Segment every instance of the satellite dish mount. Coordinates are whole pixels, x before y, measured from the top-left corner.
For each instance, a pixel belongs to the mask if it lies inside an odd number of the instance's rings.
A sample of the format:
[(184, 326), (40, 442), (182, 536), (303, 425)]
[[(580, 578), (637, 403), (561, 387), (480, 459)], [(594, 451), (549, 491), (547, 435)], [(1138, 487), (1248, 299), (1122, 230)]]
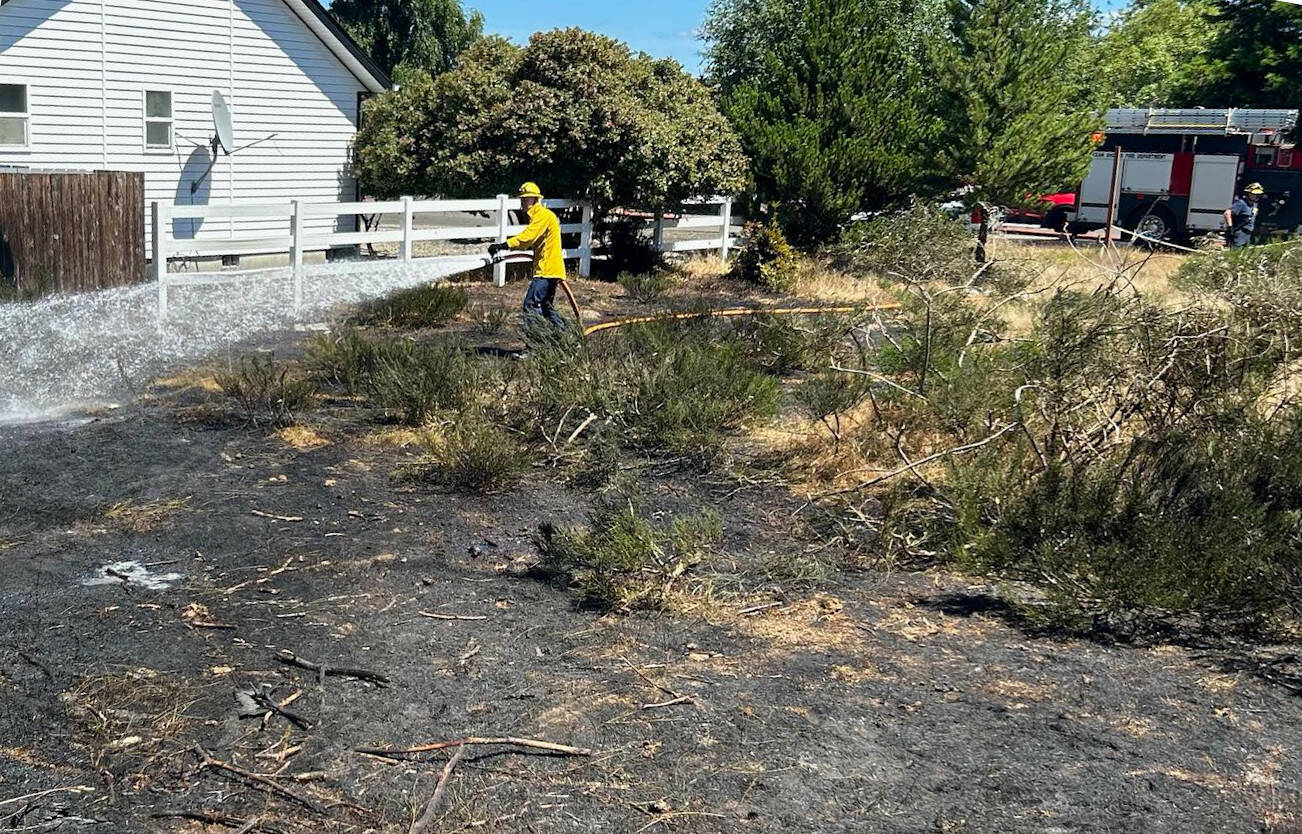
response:
[(192, 195), (197, 192), (204, 180), (208, 178), (217, 162), (219, 148), (228, 156), (234, 151), (233, 138), (233, 123), (230, 108), (223, 94), (218, 90), (212, 90), (211, 104), (214, 133), (210, 141), (212, 159), (208, 167), (201, 176), (191, 183), (190, 190)]

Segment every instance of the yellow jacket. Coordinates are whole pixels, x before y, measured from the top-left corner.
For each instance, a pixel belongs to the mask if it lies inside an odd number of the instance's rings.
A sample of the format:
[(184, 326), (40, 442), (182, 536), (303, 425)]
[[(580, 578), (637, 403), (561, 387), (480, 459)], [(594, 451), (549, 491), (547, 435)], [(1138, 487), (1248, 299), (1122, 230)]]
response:
[(521, 233), (507, 240), (507, 244), (510, 249), (533, 249), (533, 276), (540, 278), (553, 278), (564, 279), (566, 275), (562, 251), (560, 225), (555, 213), (539, 202), (529, 209), (529, 224)]

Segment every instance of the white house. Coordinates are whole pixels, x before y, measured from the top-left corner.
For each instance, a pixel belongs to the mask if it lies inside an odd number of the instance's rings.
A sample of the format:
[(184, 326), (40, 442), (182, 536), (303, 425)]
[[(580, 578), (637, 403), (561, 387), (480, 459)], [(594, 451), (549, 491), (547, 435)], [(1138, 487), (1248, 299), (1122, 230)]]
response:
[[(145, 174), (146, 200), (178, 204), (311, 199), (321, 202), (357, 199), (349, 169), (350, 147), (364, 97), (387, 89), (391, 82), (315, 0), (0, 0), (0, 168), (140, 171)], [(176, 220), (172, 231), (178, 239), (225, 237), (272, 221)], [(224, 93), (233, 115), (235, 154), (211, 156), (213, 90)]]

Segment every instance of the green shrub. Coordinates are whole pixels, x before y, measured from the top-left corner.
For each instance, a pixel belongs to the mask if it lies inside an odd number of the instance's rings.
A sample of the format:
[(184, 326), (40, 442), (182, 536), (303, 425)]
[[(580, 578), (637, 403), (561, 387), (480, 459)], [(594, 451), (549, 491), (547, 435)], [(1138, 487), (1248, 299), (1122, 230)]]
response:
[(307, 363), (314, 377), (325, 384), (341, 386), (350, 394), (361, 394), (368, 385), (382, 359), (396, 352), (406, 352), (405, 344), (390, 340), (368, 338), (354, 328), (348, 328), (338, 333), (316, 335), (308, 346)]
[(796, 388), (794, 395), (797, 403), (813, 418), (821, 421), (838, 445), (842, 439), (841, 415), (859, 405), (868, 396), (869, 386), (866, 376), (828, 369), (807, 379)]
[(469, 302), (469, 296), (466, 288), (440, 283), (421, 285), (396, 291), (382, 298), (364, 303), (350, 319), (350, 323), (362, 325), (386, 325), (405, 329), (434, 328), (442, 326), (465, 310)]
[(603, 503), (593, 514), (588, 527), (542, 525), (535, 542), (541, 557), (539, 572), (568, 586), (580, 607), (601, 610), (660, 607), (677, 582), (722, 537), (720, 517), (712, 509), (674, 518), (667, 528), (654, 526), (642, 513), (634, 500), (626, 496)]
[(527, 365), (528, 380), (518, 393), (518, 419), (541, 437), (551, 438), (556, 426), (575, 414), (595, 414), (629, 449), (677, 456), (685, 463), (707, 468), (724, 449), (726, 436), (777, 414), (781, 391), (780, 383), (757, 368), (747, 345), (716, 322), (661, 322), (636, 326), (581, 342), (559, 342), (534, 348)]
[[(919, 207), (847, 233), (850, 267), (873, 271), (900, 294), (903, 305), (877, 342), (853, 358), (873, 380), (874, 419), (856, 443), (887, 436), (897, 458), (864, 475), (861, 492), (841, 491), (829, 506), (828, 534), (908, 564), (949, 557), (968, 570), (1038, 586), (1039, 615), (1085, 626), (1124, 613), (1199, 613), (1257, 625), (1302, 612), (1302, 487), (1302, 406), (1297, 398), (1302, 319), (1302, 247), (1220, 253), (1187, 259), (1175, 281), (1197, 298), (1175, 310), (1147, 300), (1120, 269), (1086, 290), (1019, 296), (1025, 274), (1015, 265), (972, 265), (969, 235), (950, 221)], [(825, 418), (856, 401), (831, 376), (804, 381), (795, 397), (809, 413)], [(999, 315), (1015, 301), (1028, 327), (1011, 328)], [(841, 433), (833, 416), (828, 430)]]
[(663, 265), (663, 257), (656, 247), (642, 220), (635, 218), (612, 217), (600, 222), (598, 231), (603, 241), (607, 255), (606, 268), (612, 274), (617, 276), (625, 274), (646, 275), (659, 271)]
[(736, 338), (746, 345), (758, 367), (771, 374), (783, 376), (800, 371), (816, 371), (827, 367), (849, 342), (846, 334), (852, 326), (851, 317), (840, 314), (807, 315), (766, 315), (748, 316), (738, 320)]
[(513, 316), (513, 311), (506, 307), (499, 305), (477, 304), (472, 309), (472, 315), (478, 328), (483, 334), (491, 336), (499, 332)]
[(398, 414), (404, 423), (411, 426), (421, 426), (441, 410), (459, 408), (468, 403), (479, 384), (477, 367), (460, 347), (455, 345), (424, 345), (408, 342), (392, 342), (375, 356), (375, 366), (368, 381), (369, 394), (374, 403), (385, 410)]
[(619, 474), (620, 454), (618, 445), (610, 432), (602, 431), (593, 442), (589, 444), (570, 473), (568, 480), (570, 486), (575, 488), (594, 491), (604, 489), (614, 483)]
[(518, 483), (527, 465), (528, 456), (525, 449), (514, 436), (489, 421), (486, 416), (472, 411), (461, 415), (458, 423), (451, 428), (441, 442), (430, 442), (430, 449), (440, 477), (455, 488), (481, 494), (499, 492)]
[(796, 291), (796, 274), (798, 259), (796, 251), (787, 241), (776, 221), (771, 220), (766, 223), (751, 222), (746, 224), (743, 235), (744, 241), (733, 269), (734, 276), (772, 292), (788, 294)]
[(735, 341), (715, 341), (704, 336), (710, 329), (696, 328), (694, 337), (669, 336), (675, 329), (642, 331), (627, 339), (624, 369), (628, 377), (628, 389), (621, 416), (635, 445), (650, 451), (665, 451), (685, 457), (701, 465), (708, 465), (723, 447), (723, 435), (740, 430), (750, 422), (776, 416), (782, 392), (778, 381), (754, 369), (744, 346)]
[(249, 419), (255, 423), (267, 423), (278, 426), (291, 425), (295, 420), (295, 415), (309, 407), (316, 389), (310, 381), (290, 377), (288, 367), (276, 362), (270, 355), (242, 356), (237, 367), (215, 376), (216, 382), (225, 394), (238, 402)]
[(618, 281), (624, 288), (628, 296), (639, 303), (650, 305), (660, 300), (673, 285), (673, 279), (667, 274), (662, 272), (640, 273), (630, 273), (626, 272), (619, 275)]

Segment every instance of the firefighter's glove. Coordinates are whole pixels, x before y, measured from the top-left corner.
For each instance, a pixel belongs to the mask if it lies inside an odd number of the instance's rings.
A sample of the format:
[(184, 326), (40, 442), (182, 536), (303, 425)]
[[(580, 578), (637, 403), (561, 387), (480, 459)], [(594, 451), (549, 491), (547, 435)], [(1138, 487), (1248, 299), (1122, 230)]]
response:
[(489, 245), (487, 250), (490, 255), (495, 257), (501, 252), (509, 250), (509, 246), (505, 243), (498, 242)]

